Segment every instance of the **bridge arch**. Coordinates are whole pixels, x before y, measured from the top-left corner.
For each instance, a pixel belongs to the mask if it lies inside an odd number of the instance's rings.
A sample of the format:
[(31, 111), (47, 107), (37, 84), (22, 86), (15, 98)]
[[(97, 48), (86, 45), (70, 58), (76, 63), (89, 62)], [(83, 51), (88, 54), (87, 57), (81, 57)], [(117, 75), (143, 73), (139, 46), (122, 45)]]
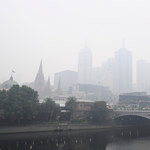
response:
[(123, 115), (119, 115), (114, 117), (115, 124), (120, 125), (146, 125), (150, 124), (150, 117), (148, 116), (144, 116), (140, 114), (136, 115), (137, 114), (125, 114)]
[(146, 119), (149, 119), (150, 121), (150, 116), (145, 115), (141, 114), (120, 114), (122, 115), (118, 115), (113, 118), (116, 119), (120, 117), (131, 116), (142, 117)]

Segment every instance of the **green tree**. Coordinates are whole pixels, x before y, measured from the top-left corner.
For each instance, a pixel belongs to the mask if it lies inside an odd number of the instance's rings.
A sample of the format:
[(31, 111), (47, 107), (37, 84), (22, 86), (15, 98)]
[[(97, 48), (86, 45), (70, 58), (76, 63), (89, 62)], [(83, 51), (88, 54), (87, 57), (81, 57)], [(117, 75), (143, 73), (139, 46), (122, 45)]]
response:
[(97, 101), (99, 102), (95, 102), (94, 105), (91, 106), (90, 117), (92, 122), (97, 123), (101, 123), (105, 121), (108, 113), (108, 108), (107, 110), (106, 102), (102, 101)]
[(43, 105), (44, 103), (44, 111), (46, 114), (49, 121), (51, 122), (51, 119), (55, 109), (56, 105), (54, 101), (50, 98), (47, 98), (45, 99)]
[(66, 106), (65, 107), (71, 111), (71, 118), (72, 120), (73, 113), (73, 109), (74, 111), (77, 107), (78, 106), (76, 97), (69, 97), (67, 103), (66, 101)]
[(5, 109), (8, 96), (7, 95), (7, 91), (5, 90), (0, 90), (0, 116), (1, 118), (5, 118), (5, 112), (6, 114)]
[(54, 111), (55, 115), (57, 121), (59, 119), (58, 116), (60, 115), (61, 111), (61, 109), (59, 105), (57, 107), (57, 104)]
[(13, 87), (11, 88), (6, 92), (7, 98), (5, 102), (5, 114), (8, 119), (12, 122), (14, 122), (16, 119), (18, 122), (18, 124), (20, 124), (20, 120), (23, 119), (28, 120), (32, 118), (37, 114), (36, 107), (38, 103), (38, 96), (37, 92), (32, 89), (31, 88), (24, 85), (21, 87), (18, 86), (20, 85), (13, 85)]
[(24, 85), (21, 87), (21, 96), (23, 100), (23, 117), (24, 119), (29, 120), (36, 116), (38, 112), (37, 111), (37, 106), (39, 101), (38, 99), (38, 95), (36, 91), (35, 91), (31, 88)]

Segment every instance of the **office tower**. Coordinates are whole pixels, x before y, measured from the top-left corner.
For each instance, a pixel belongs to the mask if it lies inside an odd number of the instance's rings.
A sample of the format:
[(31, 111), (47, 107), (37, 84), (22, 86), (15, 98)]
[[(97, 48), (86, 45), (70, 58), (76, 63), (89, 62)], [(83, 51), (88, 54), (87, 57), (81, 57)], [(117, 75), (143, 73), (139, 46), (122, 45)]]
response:
[(132, 90), (132, 53), (129, 51), (124, 47), (124, 41), (123, 43), (123, 47), (116, 52), (115, 51), (115, 56), (114, 73), (114, 94), (118, 94), (122, 93), (129, 92)]
[(83, 49), (82, 48), (79, 54), (78, 61), (78, 83), (86, 84), (90, 84), (92, 81), (92, 53), (91, 51), (88, 47), (87, 43), (85, 43), (85, 45)]
[(144, 60), (138, 60), (137, 63), (137, 79), (136, 77), (137, 83), (137, 90), (141, 92), (141, 91), (145, 91), (149, 94), (150, 94), (149, 90), (150, 92), (150, 63), (148, 63)]
[(102, 77), (100, 83), (102, 85), (109, 88), (109, 91), (110, 89), (113, 93), (113, 86), (114, 82), (113, 84), (114, 80), (113, 82), (114, 74), (114, 58), (111, 58), (107, 59), (107, 61), (102, 63)]
[(94, 67), (96, 68), (92, 68), (92, 84), (99, 84), (102, 79), (102, 68), (98, 67)]

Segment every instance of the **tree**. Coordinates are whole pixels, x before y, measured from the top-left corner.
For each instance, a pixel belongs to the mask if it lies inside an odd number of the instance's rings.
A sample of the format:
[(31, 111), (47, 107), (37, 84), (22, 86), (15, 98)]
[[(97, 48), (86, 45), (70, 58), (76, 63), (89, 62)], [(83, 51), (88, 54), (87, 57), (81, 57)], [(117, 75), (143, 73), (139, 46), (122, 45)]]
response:
[(7, 100), (8, 95), (7, 97), (7, 91), (3, 89), (4, 90), (0, 90), (0, 116), (1, 118), (5, 118), (5, 108)]
[(49, 121), (51, 122), (51, 119), (55, 109), (56, 105), (54, 101), (50, 98), (46, 98), (44, 101), (44, 111), (46, 114)]
[(20, 120), (23, 119), (27, 120), (32, 118), (37, 114), (36, 107), (38, 103), (38, 95), (36, 91), (35, 91), (31, 88), (24, 85), (21, 87), (18, 86), (20, 85), (13, 85), (6, 93), (7, 99), (6, 97), (5, 104), (5, 114), (6, 118), (7, 118), (12, 122), (14, 122), (16, 119), (18, 122), (18, 124), (20, 124)]
[(92, 122), (97, 123), (101, 123), (105, 121), (107, 116), (108, 111), (107, 110), (106, 102), (102, 101), (97, 101), (99, 102), (95, 102), (94, 105), (91, 106), (90, 117)]
[(57, 107), (57, 104), (54, 111), (56, 118), (56, 120), (60, 119), (58, 117), (61, 112), (61, 109), (59, 105)]
[(76, 109), (78, 105), (77, 106), (77, 102), (76, 99), (77, 101), (76, 97), (69, 97), (67, 103), (66, 101), (66, 106), (64, 106), (68, 109), (70, 109), (71, 113), (71, 120), (73, 115), (73, 110), (75, 110)]

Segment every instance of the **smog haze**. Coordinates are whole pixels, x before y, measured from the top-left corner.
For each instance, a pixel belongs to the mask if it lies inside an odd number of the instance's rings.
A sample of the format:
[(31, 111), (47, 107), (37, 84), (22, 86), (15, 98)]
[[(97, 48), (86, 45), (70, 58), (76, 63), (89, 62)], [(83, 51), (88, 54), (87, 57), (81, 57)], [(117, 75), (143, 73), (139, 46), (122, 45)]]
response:
[(66, 0), (61, 1), (55, 0), (45, 0), (41, 1), (37, 0), (28, 0), (24, 1), (14, 0), (6, 0), (8, 1), (0, 0), (0, 52), (1, 56), (0, 63), (1, 74), (0, 79), (1, 83), (9, 78), (13, 69), (15, 71), (14, 78), (18, 83), (31, 82), (35, 79), (42, 58), (44, 75), (46, 80), (50, 74), (51, 84), (53, 84), (54, 77), (54, 73), (65, 70), (69, 70), (78, 71), (78, 55), (80, 51), (84, 46), (86, 41), (93, 55), (93, 67), (101, 67), (102, 62), (106, 62), (108, 58), (114, 58), (115, 52), (122, 47), (122, 39), (125, 38), (125, 48), (132, 52), (133, 72), (133, 82), (135, 82), (136, 61), (139, 59), (143, 59), (149, 62), (150, 40), (150, 2), (147, 0), (140, 1), (132, 0), (112, 0), (81, 0), (72, 1)]

